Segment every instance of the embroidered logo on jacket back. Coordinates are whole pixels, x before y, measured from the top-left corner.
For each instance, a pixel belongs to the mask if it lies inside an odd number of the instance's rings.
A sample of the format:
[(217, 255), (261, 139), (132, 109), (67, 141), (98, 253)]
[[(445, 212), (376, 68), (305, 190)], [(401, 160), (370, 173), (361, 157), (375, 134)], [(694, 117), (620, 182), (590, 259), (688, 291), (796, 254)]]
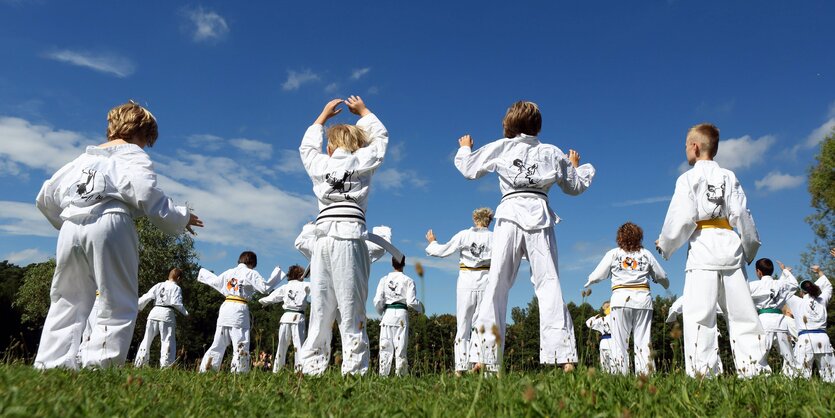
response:
[(356, 200), (348, 194), (352, 189), (353, 191), (356, 182), (352, 181), (354, 171), (352, 170), (341, 172), (341, 176), (336, 172), (330, 173), (325, 175), (325, 180), (331, 188), (326, 194), (326, 198), (333, 200), (340, 200), (332, 195), (342, 196), (342, 200), (351, 201)]
[(724, 181), (721, 185), (707, 184), (707, 189), (705, 193), (705, 199), (707, 203), (705, 209), (709, 211), (711, 219), (719, 218), (723, 216), (723, 209), (725, 205), (725, 184)]
[(97, 203), (105, 198), (106, 182), (104, 176), (94, 169), (90, 168), (86, 168), (81, 170), (81, 177), (73, 186), (75, 193), (72, 200), (73, 204), (80, 207), (89, 206)]
[(483, 244), (478, 245), (478, 244), (474, 242), (470, 245), (469, 250), (473, 257), (477, 258), (481, 258), (482, 254), (485, 250), (487, 245)]
[(239, 282), (237, 278), (231, 278), (227, 283), (226, 285), (226, 289), (231, 292), (238, 293), (240, 289)]
[(539, 165), (535, 164), (528, 166), (520, 159), (514, 159), (511, 170), (515, 169), (517, 172), (513, 179), (513, 183), (514, 187), (530, 187), (538, 183), (538, 179), (533, 178)]

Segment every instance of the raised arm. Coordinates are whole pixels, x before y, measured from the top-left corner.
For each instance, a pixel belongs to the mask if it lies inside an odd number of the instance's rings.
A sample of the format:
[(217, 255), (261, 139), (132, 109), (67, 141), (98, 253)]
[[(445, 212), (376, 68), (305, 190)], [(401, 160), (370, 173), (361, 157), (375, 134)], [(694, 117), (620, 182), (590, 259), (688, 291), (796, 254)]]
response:
[(150, 288), (147, 292), (138, 299), (139, 310), (143, 310), (147, 305), (147, 304), (155, 299), (155, 292), (159, 284), (156, 284)]
[(474, 152), (472, 151), (473, 141), (469, 134), (459, 138), (459, 149), (455, 156), (454, 165), (465, 178), (470, 179), (476, 179), (496, 170), (497, 164), (496, 159), (500, 153), (500, 140), (486, 145)]
[(564, 193), (571, 195), (578, 195), (584, 192), (590, 185), (595, 174), (595, 168), (590, 164), (579, 165), (580, 155), (574, 150), (569, 150), (569, 154), (567, 157), (560, 152), (555, 153), (557, 172), (556, 182)]
[(266, 281), (266, 284), (269, 289), (272, 289), (276, 287), (278, 283), (279, 283), (287, 277), (286, 273), (282, 270), (280, 266), (276, 266)]
[(677, 180), (674, 194), (671, 200), (660, 235), (656, 243), (657, 248), (665, 260), (668, 260), (675, 251), (687, 242), (696, 228), (696, 222), (697, 210), (695, 205), (695, 201), (686, 178), (683, 174)]
[(325, 172), (328, 158), (322, 151), (322, 146), (325, 134), (324, 125), (330, 118), (340, 113), (343, 110), (338, 108), (343, 101), (340, 99), (333, 99), (327, 103), (320, 114), (313, 123), (306, 131), (303, 137), (299, 150), (303, 165), (308, 175), (312, 177), (321, 175)]
[(218, 276), (209, 271), (204, 268), (200, 268), (197, 278), (197, 281), (208, 285), (218, 291), (222, 293), (222, 290), (225, 284), (225, 282), (221, 276)]
[[(165, 233), (169, 235), (176, 235), (183, 232), (192, 225), (202, 227), (203, 223), (184, 206), (176, 206), (173, 201), (157, 185), (157, 177), (147, 153), (133, 153), (130, 160), (131, 164), (130, 170), (126, 170), (126, 180), (130, 186), (120, 188), (122, 196), (127, 203), (139, 209), (141, 213), (147, 216), (152, 223)], [(114, 179), (120, 182), (124, 179)]]
[(761, 244), (754, 221), (747, 207), (747, 199), (743, 190), (738, 180), (733, 176), (733, 184), (729, 198), (729, 223), (736, 228), (740, 235), (742, 243), (743, 252), (746, 263), (750, 264), (755, 258)]
[(357, 150), (354, 154), (360, 162), (360, 170), (364, 171), (371, 170), (375, 170), (382, 164), (387, 148), (389, 137), (387, 130), (380, 120), (365, 105), (362, 99), (358, 96), (351, 96), (343, 102), (348, 106), (349, 110), (361, 118), (355, 125), (365, 131), (368, 141), (366, 146)]
[(283, 302), (283, 299), (286, 292), (286, 284), (278, 288), (268, 295), (258, 300), (258, 302), (263, 305), (275, 304), (279, 304)]
[(427, 240), (429, 243), (425, 250), (427, 255), (437, 257), (446, 257), (458, 252), (462, 249), (462, 238), (464, 234), (464, 231), (459, 232), (452, 237), (449, 242), (442, 244), (438, 243), (432, 230), (430, 229), (426, 235)]
[(593, 284), (609, 278), (611, 274), (611, 269), (613, 258), (617, 250), (614, 249), (607, 252), (603, 257), (597, 266), (593, 271), (588, 277), (588, 280), (584, 286), (584, 287), (588, 287)]
[[(370, 258), (372, 263), (373, 263), (385, 256), (386, 250), (382, 247), (370, 241), (366, 241)], [(392, 238), (392, 232), (390, 227), (384, 226), (377, 226), (372, 229), (372, 233), (379, 236), (383, 238), (387, 241), (391, 242)]]

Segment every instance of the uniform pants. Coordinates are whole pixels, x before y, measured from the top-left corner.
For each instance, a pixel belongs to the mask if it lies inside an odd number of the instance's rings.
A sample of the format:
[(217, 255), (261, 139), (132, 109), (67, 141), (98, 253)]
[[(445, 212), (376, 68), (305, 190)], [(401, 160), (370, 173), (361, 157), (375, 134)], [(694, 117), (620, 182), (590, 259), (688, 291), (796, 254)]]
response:
[(311, 310), (308, 336), (301, 349), (302, 372), (308, 375), (321, 375), (326, 369), (330, 360), (332, 326), (334, 319), (338, 319), (342, 343), (342, 374), (365, 374), (368, 368), (369, 358), (369, 344), (365, 327), (367, 318), (365, 307), (368, 294), (368, 283), (370, 272), (370, 259), (365, 241), (361, 239), (338, 239), (330, 237), (320, 237), (316, 242), (311, 260)]
[(160, 368), (170, 367), (176, 359), (176, 349), (175, 324), (151, 319), (147, 319), (145, 334), (141, 343), (134, 362), (135, 367), (142, 367), (149, 361), (151, 345), (156, 337), (160, 334)]
[(765, 361), (767, 362), (768, 355), (773, 345), (774, 341), (776, 341), (779, 352), (782, 358), (783, 358), (782, 373), (787, 376), (792, 376), (793, 372), (792, 368), (795, 363), (788, 332), (778, 332), (766, 331), (765, 334), (764, 340)]
[[(472, 338), (472, 332), (477, 319), (477, 315), (484, 294), (483, 290), (473, 289), (457, 289), (457, 296), (456, 311), (457, 329), (454, 346), (455, 364), (455, 371), (465, 371), (470, 369), (470, 365), (479, 361), (478, 345), (477, 338)], [(465, 272), (468, 273), (488, 273), (487, 272)]]
[(200, 369), (201, 374), (211, 369), (217, 371), (220, 369), (226, 350), (230, 343), (232, 344), (232, 351), (231, 372), (236, 373), (245, 373), (249, 371), (250, 367), (250, 329), (225, 326), (217, 326), (213, 342), (205, 354), (201, 362)]
[(553, 227), (530, 231), (526, 231), (511, 221), (499, 220), (494, 229), (491, 267), (482, 305), (478, 315), (478, 323), (476, 327), (482, 342), (481, 358), (487, 370), (494, 371), (501, 365), (505, 334), (508, 293), (515, 281), (523, 255), (526, 255), (531, 267), (531, 279), (539, 305), (540, 315), (540, 363), (547, 364), (577, 363), (577, 352), (573, 324), (562, 295), (558, 272), (557, 249)]
[(402, 376), (408, 373), (407, 348), (408, 344), (408, 322), (403, 325), (381, 325), (380, 330), (380, 367), (379, 372), (381, 376), (388, 376), (393, 362), (395, 363), (395, 375)]
[(795, 366), (793, 371), (796, 377), (811, 379), (813, 363), (817, 363), (818, 370), (820, 374), (821, 379), (826, 382), (835, 382), (835, 355), (832, 351), (830, 342), (827, 334), (799, 335), (794, 352)]
[(761, 343), (764, 333), (751, 297), (744, 268), (720, 271), (704, 270), (691, 270), (686, 272), (684, 294), (687, 298), (683, 308), (683, 322), (685, 357), (691, 361), (686, 371), (689, 376), (694, 377), (698, 375), (711, 377), (719, 374), (719, 348), (717, 342), (716, 307), (717, 302), (726, 316), (736, 371), (739, 376), (748, 377), (770, 371), (768, 364), (764, 362), (764, 351)]
[(274, 360), (273, 371), (275, 373), (282, 369), (285, 363), (288, 347), (292, 341), (294, 348), (294, 353), (295, 361), (294, 370), (301, 371), (301, 358), (299, 354), (306, 337), (306, 323), (303, 319), (296, 323), (281, 323), (278, 332), (278, 345)]
[(615, 307), (611, 309), (612, 325), (613, 361), (617, 372), (625, 375), (629, 374), (630, 364), (628, 353), (630, 334), (633, 338), (635, 353), (635, 374), (648, 374), (655, 370), (651, 357), (650, 344), (651, 321), (653, 313), (652, 309), (638, 309), (626, 307)]
[(613, 374), (618, 373), (618, 368), (616, 367), (614, 357), (611, 349), (609, 344), (604, 344), (604, 340), (601, 340), (599, 349), (600, 363), (601, 370), (607, 373)]
[(34, 365), (38, 369), (46, 369), (60, 367), (74, 369), (78, 367), (77, 358), (84, 328), (95, 301), (97, 288), (100, 293), (100, 308), (85, 351), (81, 353), (81, 367), (107, 367), (124, 365), (132, 336), (138, 311), (138, 238), (133, 220), (128, 214), (110, 213), (78, 222), (65, 221), (59, 232), (56, 255), (56, 265), (50, 292), (51, 303), (44, 325)]

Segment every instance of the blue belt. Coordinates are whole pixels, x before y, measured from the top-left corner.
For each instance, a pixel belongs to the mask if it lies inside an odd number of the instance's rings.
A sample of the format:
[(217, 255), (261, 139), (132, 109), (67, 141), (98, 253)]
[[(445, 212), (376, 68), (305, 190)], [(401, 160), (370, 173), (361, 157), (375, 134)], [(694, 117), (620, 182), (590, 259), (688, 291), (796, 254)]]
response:
[(601, 336), (601, 340), (605, 339), (609, 339), (611, 338), (611, 334), (602, 334)]
[(804, 335), (807, 334), (814, 334), (819, 333), (826, 334), (826, 330), (824, 329), (812, 329), (810, 330), (803, 330), (799, 331), (798, 336)]

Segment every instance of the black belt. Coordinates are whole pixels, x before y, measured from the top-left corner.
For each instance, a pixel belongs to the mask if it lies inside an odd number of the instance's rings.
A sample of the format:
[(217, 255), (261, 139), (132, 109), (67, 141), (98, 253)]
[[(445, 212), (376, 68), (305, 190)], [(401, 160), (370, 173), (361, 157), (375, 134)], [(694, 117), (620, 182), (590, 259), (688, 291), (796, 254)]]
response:
[(359, 205), (348, 202), (339, 202), (341, 203), (331, 205), (321, 210), (317, 218), (317, 223), (332, 220), (336, 221), (340, 220), (353, 222), (360, 221), (365, 224), (365, 213)]
[(544, 191), (538, 190), (527, 189), (525, 190), (519, 190), (510, 192), (502, 196), (502, 200), (506, 199), (512, 196), (523, 197), (526, 195), (529, 197), (533, 197), (542, 198), (547, 200), (548, 196)]

